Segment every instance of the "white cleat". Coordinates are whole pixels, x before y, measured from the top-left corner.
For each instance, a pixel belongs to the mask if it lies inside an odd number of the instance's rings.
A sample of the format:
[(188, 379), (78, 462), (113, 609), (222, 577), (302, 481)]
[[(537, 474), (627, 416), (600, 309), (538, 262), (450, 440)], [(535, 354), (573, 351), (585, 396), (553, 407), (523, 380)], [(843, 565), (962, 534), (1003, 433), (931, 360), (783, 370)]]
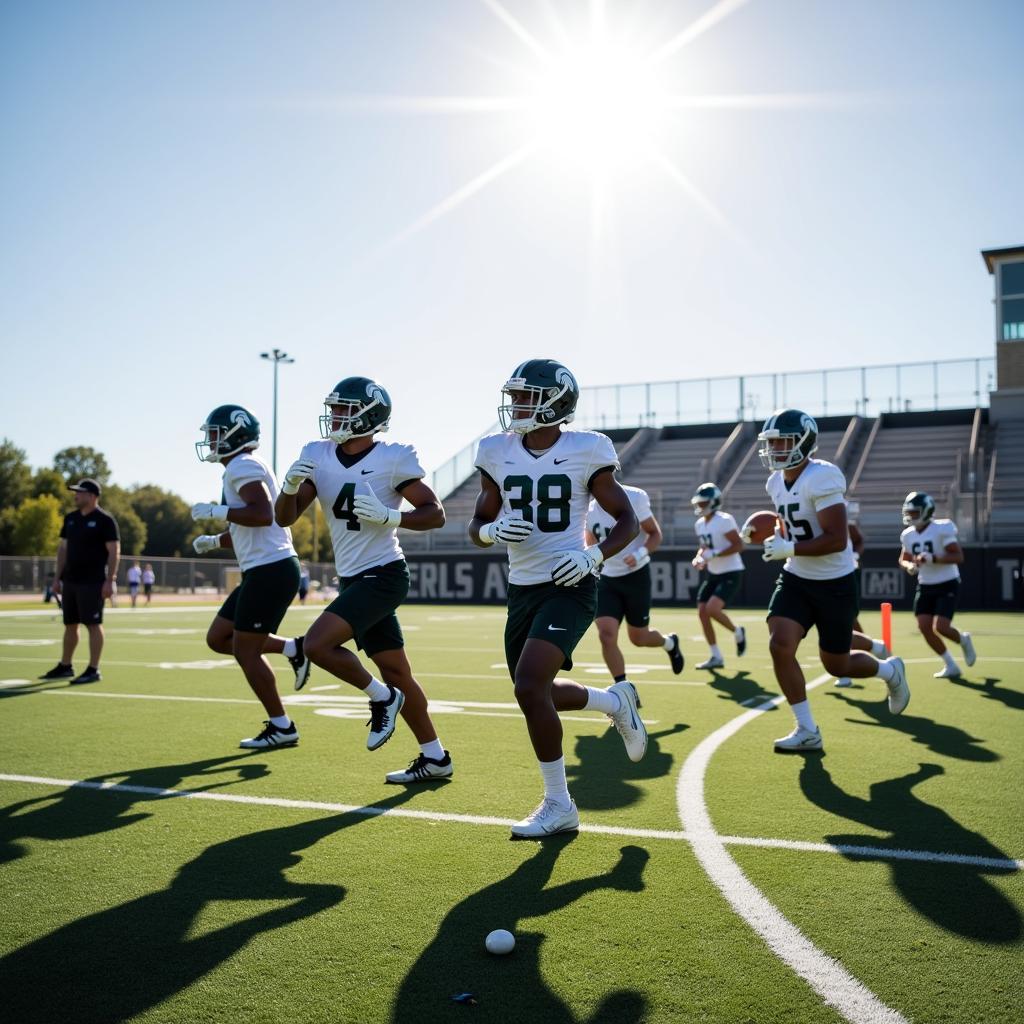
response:
[(939, 671), (933, 674), (933, 678), (941, 679), (946, 678), (961, 678), (961, 670), (957, 667), (950, 668), (949, 666), (945, 666)]
[(696, 669), (707, 670), (712, 670), (722, 668), (724, 667), (724, 660), (713, 656), (703, 662), (696, 665)]
[(848, 677), (840, 677), (835, 680), (834, 686), (840, 688), (847, 688), (852, 686), (852, 679)]
[(976, 654), (971, 634), (961, 631), (961, 645), (966, 665), (970, 667), (974, 665), (976, 660)]
[(790, 734), (774, 741), (774, 750), (784, 752), (793, 752), (822, 750), (823, 746), (820, 729), (809, 730), (797, 725)]
[(390, 784), (411, 784), (431, 781), (435, 779), (452, 777), (453, 771), (453, 765), (449, 752), (445, 751), (444, 757), (440, 759), (429, 758), (420, 753), (409, 765), (406, 769), (391, 772), (386, 774), (385, 781)]
[(566, 832), (577, 831), (579, 827), (579, 815), (575, 804), (571, 799), (568, 807), (545, 797), (541, 804), (525, 818), (515, 823), (511, 828), (512, 839), (535, 839)]
[(888, 690), (888, 707), (890, 712), (895, 715), (901, 714), (909, 703), (911, 695), (907, 680), (904, 663), (901, 658), (893, 656), (886, 659), (886, 663), (891, 665), (894, 670), (892, 679), (886, 682)]
[(648, 741), (647, 732), (638, 712), (639, 700), (636, 690), (632, 683), (625, 681), (613, 685), (607, 689), (619, 696), (620, 706), (618, 711), (608, 716), (623, 740), (628, 758), (634, 762), (639, 762), (646, 752)]
[(264, 729), (257, 736), (241, 740), (238, 747), (245, 749), (269, 749), (281, 747), (295, 746), (298, 742), (299, 734), (293, 721), (286, 730), (278, 727), (267, 719)]
[(391, 692), (391, 698), (387, 701), (369, 701), (371, 718), (369, 722), (370, 728), (367, 739), (367, 749), (371, 751), (376, 750), (390, 739), (395, 729), (398, 717), (405, 700), (404, 694), (396, 688), (389, 685)]

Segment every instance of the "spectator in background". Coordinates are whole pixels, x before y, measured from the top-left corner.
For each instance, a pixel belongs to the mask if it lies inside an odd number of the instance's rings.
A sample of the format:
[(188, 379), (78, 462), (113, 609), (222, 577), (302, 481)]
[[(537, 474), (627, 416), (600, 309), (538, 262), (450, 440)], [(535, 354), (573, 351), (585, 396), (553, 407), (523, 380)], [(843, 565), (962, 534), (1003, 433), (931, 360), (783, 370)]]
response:
[(55, 576), (53, 572), (47, 574), (44, 590), (44, 594), (43, 599), (44, 603), (49, 603), (54, 600), (55, 596), (53, 587), (55, 579)]
[(142, 569), (137, 561), (127, 569), (127, 579), (132, 609), (137, 606), (137, 600), (142, 577)]
[[(66, 515), (60, 532), (54, 594), (63, 597), (64, 638), (61, 661), (40, 679), (70, 679), (73, 684), (92, 683), (101, 680), (99, 665), (103, 644), (102, 622), (104, 601), (113, 595), (120, 550), (118, 526), (114, 518), (99, 507), (100, 485), (93, 479), (84, 479), (68, 488), (75, 493), (76, 509)], [(71, 660), (78, 643), (80, 623), (85, 623), (88, 631), (90, 659), (87, 669), (75, 678)]]
[(142, 573), (142, 583), (147, 605), (151, 604), (153, 588), (155, 581), (155, 574), (151, 563), (147, 563)]
[(300, 604), (305, 605), (310, 587), (310, 573), (308, 567), (305, 562), (300, 562), (300, 574), (298, 594)]

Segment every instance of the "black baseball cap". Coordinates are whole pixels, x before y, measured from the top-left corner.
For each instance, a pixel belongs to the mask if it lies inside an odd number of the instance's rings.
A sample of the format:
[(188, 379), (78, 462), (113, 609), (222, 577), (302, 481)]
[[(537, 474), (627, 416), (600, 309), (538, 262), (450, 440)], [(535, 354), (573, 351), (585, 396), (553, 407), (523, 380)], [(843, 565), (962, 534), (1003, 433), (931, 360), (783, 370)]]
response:
[(81, 480), (76, 484), (69, 485), (69, 490), (77, 492), (88, 492), (98, 497), (101, 493), (101, 488), (98, 482), (90, 478), (86, 478)]

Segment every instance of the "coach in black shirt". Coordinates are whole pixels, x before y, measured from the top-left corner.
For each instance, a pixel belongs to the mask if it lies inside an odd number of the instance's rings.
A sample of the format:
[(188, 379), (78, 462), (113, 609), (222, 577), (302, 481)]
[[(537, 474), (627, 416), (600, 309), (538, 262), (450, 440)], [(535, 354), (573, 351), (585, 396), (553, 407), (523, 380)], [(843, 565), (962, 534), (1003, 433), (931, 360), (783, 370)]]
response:
[[(69, 488), (75, 495), (76, 510), (66, 516), (60, 533), (54, 593), (63, 597), (64, 640), (62, 660), (40, 679), (71, 679), (73, 684), (100, 681), (99, 663), (103, 645), (102, 621), (104, 601), (113, 594), (120, 551), (118, 526), (115, 519), (99, 507), (100, 485), (93, 479), (84, 479)], [(75, 678), (71, 659), (78, 643), (80, 622), (88, 629), (90, 659), (87, 670)]]

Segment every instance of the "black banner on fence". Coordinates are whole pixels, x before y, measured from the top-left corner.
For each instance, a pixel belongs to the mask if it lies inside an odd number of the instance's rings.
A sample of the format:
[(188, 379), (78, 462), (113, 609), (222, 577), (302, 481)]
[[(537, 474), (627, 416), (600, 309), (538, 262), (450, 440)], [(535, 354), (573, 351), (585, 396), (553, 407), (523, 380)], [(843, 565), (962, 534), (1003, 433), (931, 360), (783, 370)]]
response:
[[(409, 602), (503, 604), (507, 593), (507, 561), (504, 552), (468, 552), (459, 554), (410, 553), (407, 557), (411, 575)], [(959, 607), (965, 610), (1024, 610), (1024, 546), (965, 546), (966, 563), (961, 567), (962, 579)], [(862, 608), (875, 610), (883, 600), (892, 603), (895, 609), (908, 610), (912, 605), (916, 581), (895, 565), (898, 548), (868, 548), (862, 557)], [(691, 564), (692, 549), (662, 549), (655, 553), (651, 562), (653, 604), (661, 606), (694, 605), (701, 576)], [(781, 567), (778, 563), (764, 563), (757, 548), (744, 553), (746, 573), (734, 606), (765, 607)]]

